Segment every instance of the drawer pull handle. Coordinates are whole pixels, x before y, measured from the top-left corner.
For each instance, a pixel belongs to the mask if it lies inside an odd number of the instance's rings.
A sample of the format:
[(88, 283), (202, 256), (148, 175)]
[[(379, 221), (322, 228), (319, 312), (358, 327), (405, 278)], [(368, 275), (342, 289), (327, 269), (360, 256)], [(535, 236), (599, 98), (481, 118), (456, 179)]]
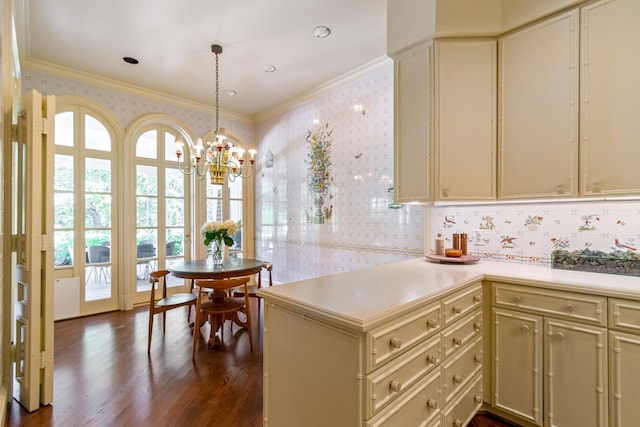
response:
[(515, 304), (519, 304), (521, 302), (522, 298), (519, 296), (515, 296), (514, 298), (513, 296), (513, 301)]
[(452, 381), (455, 383), (461, 383), (462, 379), (463, 378), (459, 375), (453, 375)]
[(436, 364), (438, 362), (438, 358), (436, 356), (432, 355), (428, 355), (426, 359), (427, 363), (430, 364)]
[(524, 324), (520, 328), (523, 333), (528, 333), (530, 331), (530, 327), (528, 325)]
[(453, 343), (454, 345), (458, 345), (458, 346), (462, 345), (462, 338), (456, 337), (453, 338)]
[(438, 325), (437, 321), (432, 319), (428, 319), (427, 322), (427, 327), (430, 328), (436, 328)]
[(395, 338), (391, 338), (390, 343), (391, 346), (396, 349), (400, 349), (402, 345), (402, 342), (400, 338), (394, 337)]
[(482, 356), (480, 355), (475, 355), (474, 358), (474, 362), (477, 363), (481, 363), (482, 361)]
[(477, 404), (481, 404), (483, 401), (483, 400), (482, 396), (478, 395), (477, 394), (474, 398), (474, 402)]
[(458, 419), (454, 419), (456, 420), (453, 420), (453, 427), (462, 427), (462, 421)]
[(454, 306), (453, 308), (453, 312), (457, 314), (460, 314), (462, 312), (462, 308), (459, 306)]
[(436, 400), (434, 399), (428, 399), (426, 403), (428, 408), (433, 409), (437, 408), (438, 405)]
[(572, 304), (567, 304), (566, 309), (569, 313), (573, 313), (574, 309), (575, 311), (575, 306)]
[(474, 295), (473, 300), (476, 303), (480, 303), (481, 301), (481, 296), (479, 295)]
[(475, 322), (474, 325), (474, 330), (476, 331), (480, 331), (481, 329), (481, 323), (479, 322)]
[(395, 381), (395, 380), (390, 382), (390, 390), (394, 392), (398, 393), (401, 391), (402, 387), (401, 383), (399, 381)]

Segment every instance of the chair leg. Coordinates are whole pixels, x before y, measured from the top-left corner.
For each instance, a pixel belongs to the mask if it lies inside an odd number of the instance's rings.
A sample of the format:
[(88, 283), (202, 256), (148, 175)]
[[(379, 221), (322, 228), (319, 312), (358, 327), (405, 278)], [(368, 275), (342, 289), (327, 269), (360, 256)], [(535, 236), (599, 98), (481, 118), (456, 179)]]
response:
[(163, 314), (163, 335), (165, 335), (166, 327), (166, 311), (165, 311), (161, 314)]
[(200, 335), (201, 321), (201, 315), (198, 310), (196, 310), (195, 315), (194, 325), (193, 332), (192, 355), (192, 360), (194, 360), (197, 347), (198, 340)]
[(154, 314), (152, 309), (151, 308), (149, 315), (148, 335), (148, 354), (150, 354), (151, 341), (152, 337), (153, 323), (153, 318)]

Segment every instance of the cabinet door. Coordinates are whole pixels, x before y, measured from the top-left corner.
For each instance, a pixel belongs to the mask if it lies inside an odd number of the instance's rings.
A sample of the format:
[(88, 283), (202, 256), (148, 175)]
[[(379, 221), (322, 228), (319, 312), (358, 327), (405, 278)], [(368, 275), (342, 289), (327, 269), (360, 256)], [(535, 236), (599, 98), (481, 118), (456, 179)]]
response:
[(436, 41), (435, 46), (435, 116), (435, 172), (437, 193), (434, 199), (443, 201), (458, 200), (494, 200), (496, 196), (496, 83), (496, 40), (452, 40), (450, 41)]
[(426, 202), (430, 200), (431, 148), (430, 101), (431, 57), (432, 43), (424, 43), (418, 46), (403, 52), (395, 58), (395, 96), (394, 127), (395, 131), (394, 142), (394, 198), (397, 203), (418, 202)]
[(638, 379), (637, 371), (640, 364), (640, 336), (626, 333), (610, 331), (610, 378), (611, 390), (610, 397), (611, 419), (611, 427), (622, 427), (634, 425), (640, 420), (640, 406), (637, 401), (640, 394), (640, 383)]
[(499, 40), (500, 59), (499, 110), (499, 129), (500, 141), (498, 198), (503, 199), (570, 197), (578, 195), (578, 53), (578, 11), (573, 11), (511, 34)]
[(544, 341), (545, 355), (545, 425), (554, 426), (607, 427), (608, 392), (607, 359), (607, 332), (605, 328), (545, 318), (545, 337)]
[(500, 309), (493, 309), (493, 406), (500, 409), (511, 413), (538, 425), (542, 425), (542, 350), (543, 340), (542, 317)]
[(640, 65), (640, 27), (637, 20), (640, 15), (640, 2), (636, 0), (607, 0), (590, 4), (582, 9), (582, 25), (581, 40), (582, 44), (581, 93), (581, 150), (580, 159), (581, 193), (587, 196), (640, 194), (640, 169), (637, 164), (640, 157), (640, 145), (637, 140), (640, 133), (640, 120), (636, 117), (640, 106), (640, 86), (637, 82)]

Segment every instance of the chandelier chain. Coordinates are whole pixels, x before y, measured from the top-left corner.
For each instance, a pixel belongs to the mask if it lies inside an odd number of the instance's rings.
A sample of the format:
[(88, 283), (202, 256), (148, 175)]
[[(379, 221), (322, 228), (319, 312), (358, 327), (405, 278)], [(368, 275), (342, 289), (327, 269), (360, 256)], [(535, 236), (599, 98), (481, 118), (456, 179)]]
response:
[(219, 131), (219, 53), (216, 52), (215, 55), (215, 126), (216, 124), (215, 130), (216, 136)]

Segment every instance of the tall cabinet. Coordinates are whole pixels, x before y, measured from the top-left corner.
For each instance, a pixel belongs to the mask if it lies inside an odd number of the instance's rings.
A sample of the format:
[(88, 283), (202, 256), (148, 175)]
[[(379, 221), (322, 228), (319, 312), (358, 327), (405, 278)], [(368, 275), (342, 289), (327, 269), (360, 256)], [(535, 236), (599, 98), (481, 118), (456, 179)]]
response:
[(495, 200), (496, 194), (496, 41), (492, 39), (485, 40), (481, 39), (461, 40), (435, 40), (435, 172), (437, 193), (435, 199), (444, 201), (461, 200)]
[(640, 26), (637, 21), (640, 14), (640, 2), (636, 0), (604, 0), (582, 7), (581, 26), (582, 33), (581, 94), (581, 193), (588, 196), (640, 194), (640, 169), (637, 164), (640, 157), (640, 145), (637, 140), (640, 133), (640, 120), (636, 117), (640, 107), (640, 86), (637, 82), (640, 68)]
[(578, 11), (574, 10), (505, 36), (499, 40), (500, 59), (499, 104), (499, 125), (500, 145), (498, 190), (500, 199), (574, 197), (578, 195), (578, 68), (579, 54)]
[(431, 200), (431, 111), (432, 42), (424, 42), (397, 54), (394, 59), (395, 68), (394, 151), (394, 194), (396, 203), (419, 202), (426, 202)]

